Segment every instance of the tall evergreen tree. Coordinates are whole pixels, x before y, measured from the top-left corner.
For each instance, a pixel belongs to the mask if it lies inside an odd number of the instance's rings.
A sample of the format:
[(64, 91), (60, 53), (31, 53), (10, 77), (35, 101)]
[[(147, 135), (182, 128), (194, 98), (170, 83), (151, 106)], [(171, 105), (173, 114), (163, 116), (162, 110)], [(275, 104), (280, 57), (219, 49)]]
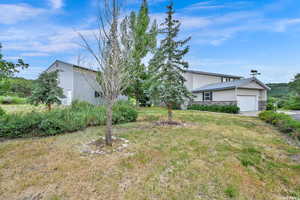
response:
[(61, 98), (65, 98), (65, 97), (63, 93), (63, 89), (59, 87), (58, 76), (58, 71), (52, 71), (54, 72), (50, 72), (46, 73), (46, 72), (42, 73), (36, 81), (36, 86), (33, 91), (32, 95), (29, 99), (30, 103), (36, 105), (42, 103), (46, 105), (49, 111), (51, 110), (51, 105), (55, 103), (60, 104), (61, 104)]
[(168, 110), (168, 120), (170, 123), (173, 119), (172, 110), (173, 106), (183, 103), (186, 99), (192, 96), (184, 84), (186, 80), (183, 76), (184, 70), (188, 68), (188, 62), (184, 61), (183, 58), (189, 51), (189, 46), (186, 46), (186, 43), (191, 39), (190, 37), (184, 40), (175, 40), (180, 30), (180, 21), (173, 19), (174, 12), (173, 7), (173, 2), (167, 8), (167, 17), (165, 18), (165, 22), (161, 24), (162, 28), (159, 32), (165, 35), (165, 39), (161, 40), (160, 46), (155, 54), (153, 58), (150, 62), (151, 68), (153, 71), (154, 75), (152, 79), (152, 85), (150, 89), (151, 96), (157, 99), (165, 104)]
[(157, 25), (155, 20), (150, 28), (150, 24), (149, 11), (148, 7), (147, 0), (143, 0), (138, 15), (134, 12), (131, 13), (130, 17), (126, 17), (121, 24), (128, 29), (132, 39), (133, 48), (131, 53), (132, 61), (128, 66), (131, 76), (130, 78), (132, 82), (125, 92), (127, 96), (135, 98), (137, 102), (140, 106), (146, 106), (149, 102), (149, 95), (147, 94), (148, 86), (148, 81), (149, 75), (147, 71), (147, 67), (142, 63), (143, 58), (145, 58), (147, 54), (156, 48), (157, 40), (156, 42), (157, 32)]

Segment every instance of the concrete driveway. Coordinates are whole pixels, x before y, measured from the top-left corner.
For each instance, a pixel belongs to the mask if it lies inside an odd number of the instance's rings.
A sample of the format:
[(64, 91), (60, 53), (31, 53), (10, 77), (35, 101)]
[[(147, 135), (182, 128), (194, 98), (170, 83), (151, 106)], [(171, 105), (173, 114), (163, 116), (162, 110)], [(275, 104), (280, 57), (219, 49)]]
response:
[(300, 111), (295, 111), (294, 110), (295, 114), (290, 115), (295, 119), (299, 121), (300, 121)]
[(247, 111), (245, 112), (240, 112), (240, 115), (244, 116), (257, 117), (259, 115), (260, 111)]
[(277, 111), (280, 112), (287, 114), (291, 116), (295, 119), (299, 121), (300, 121), (300, 111)]

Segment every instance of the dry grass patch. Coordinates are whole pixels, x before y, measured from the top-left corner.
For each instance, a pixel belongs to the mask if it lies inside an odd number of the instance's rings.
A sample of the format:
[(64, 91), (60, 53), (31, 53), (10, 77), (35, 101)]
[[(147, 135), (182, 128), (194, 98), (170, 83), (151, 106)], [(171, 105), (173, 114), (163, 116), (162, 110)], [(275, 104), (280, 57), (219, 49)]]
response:
[(285, 138), (273, 128), (257, 119), (225, 114), (204, 113), (197, 111), (175, 111), (176, 120), (185, 122), (192, 125), (186, 126), (154, 126), (154, 121), (165, 120), (166, 111), (159, 108), (140, 109), (139, 122), (115, 126), (116, 136), (129, 140), (129, 145), (124, 151), (101, 155), (86, 155), (80, 152), (81, 144), (87, 144), (103, 135), (104, 131), (103, 127), (93, 127), (75, 133), (45, 138), (11, 140), (0, 143), (0, 199), (22, 199), (39, 195), (43, 199), (137, 199), (237, 199), (241, 200), (246, 199), (285, 199), (291, 197), (300, 198), (300, 164), (291, 158), (300, 153), (300, 149), (286, 143)]

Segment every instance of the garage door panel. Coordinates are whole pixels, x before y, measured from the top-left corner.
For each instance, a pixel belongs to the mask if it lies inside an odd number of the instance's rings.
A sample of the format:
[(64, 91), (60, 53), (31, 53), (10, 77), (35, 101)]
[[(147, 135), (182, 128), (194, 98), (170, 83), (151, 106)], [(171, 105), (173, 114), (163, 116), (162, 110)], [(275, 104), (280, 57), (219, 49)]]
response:
[(240, 111), (256, 111), (258, 110), (258, 106), (257, 97), (255, 96), (250, 95), (248, 96), (237, 96), (238, 105), (240, 109)]

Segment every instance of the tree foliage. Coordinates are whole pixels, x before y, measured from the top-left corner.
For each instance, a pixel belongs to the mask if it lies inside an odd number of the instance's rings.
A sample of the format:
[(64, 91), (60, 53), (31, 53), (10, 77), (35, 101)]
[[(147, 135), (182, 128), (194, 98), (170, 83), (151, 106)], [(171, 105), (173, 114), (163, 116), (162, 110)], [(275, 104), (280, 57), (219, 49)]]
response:
[(297, 96), (300, 96), (300, 73), (298, 74), (294, 77), (293, 81), (289, 83), (289, 86), (292, 91), (296, 93)]
[(183, 71), (189, 67), (188, 62), (184, 61), (183, 58), (189, 51), (189, 46), (186, 46), (186, 43), (191, 39), (189, 38), (182, 40), (175, 40), (180, 30), (180, 21), (173, 19), (174, 11), (172, 2), (167, 8), (167, 16), (164, 23), (161, 24), (162, 28), (159, 32), (166, 36), (161, 42), (160, 46), (155, 54), (153, 58), (150, 62), (151, 66), (151, 69), (155, 75), (151, 78), (153, 83), (150, 89), (151, 95), (152, 97), (156, 97), (158, 99), (166, 105), (168, 109), (168, 117), (169, 121), (172, 121), (172, 108), (174, 105), (183, 103), (186, 99), (191, 97), (191, 94), (185, 86), (184, 84), (186, 80), (183, 76)]
[(59, 87), (58, 76), (58, 70), (51, 72), (43, 72), (36, 81), (36, 84), (31, 96), (28, 101), (32, 104), (37, 105), (43, 103), (41, 104), (46, 104), (48, 108), (48, 110), (51, 110), (51, 105), (57, 103), (57, 104), (61, 104), (61, 98), (65, 98), (64, 94), (63, 93), (63, 89)]
[(130, 73), (131, 85), (125, 90), (125, 95), (132, 97), (136, 99), (138, 104), (142, 106), (146, 106), (149, 102), (149, 96), (147, 92), (149, 85), (147, 80), (149, 79), (149, 75), (147, 71), (147, 67), (142, 63), (143, 58), (145, 58), (149, 52), (153, 51), (156, 47), (157, 41), (156, 42), (157, 32), (157, 25), (155, 20), (151, 26), (150, 21), (148, 5), (146, 0), (143, 0), (138, 14), (131, 12), (130, 16), (125, 18), (122, 22), (123, 31), (128, 31), (132, 40), (133, 47), (131, 53), (132, 61), (128, 66)]
[(0, 81), (8, 77), (10, 77), (14, 75), (14, 74), (19, 72), (20, 69), (28, 68), (29, 65), (24, 63), (25, 62), (21, 59), (18, 59), (18, 62), (16, 63), (10, 62), (3, 59), (3, 56), (1, 52), (2, 46), (0, 42)]
[(12, 78), (7, 78), (1, 81), (0, 82), (0, 96), (4, 95), (6, 96), (10, 96), (27, 97), (31, 96), (32, 90), (33, 90), (34, 80), (29, 80), (24, 78), (14, 77), (10, 77)]

